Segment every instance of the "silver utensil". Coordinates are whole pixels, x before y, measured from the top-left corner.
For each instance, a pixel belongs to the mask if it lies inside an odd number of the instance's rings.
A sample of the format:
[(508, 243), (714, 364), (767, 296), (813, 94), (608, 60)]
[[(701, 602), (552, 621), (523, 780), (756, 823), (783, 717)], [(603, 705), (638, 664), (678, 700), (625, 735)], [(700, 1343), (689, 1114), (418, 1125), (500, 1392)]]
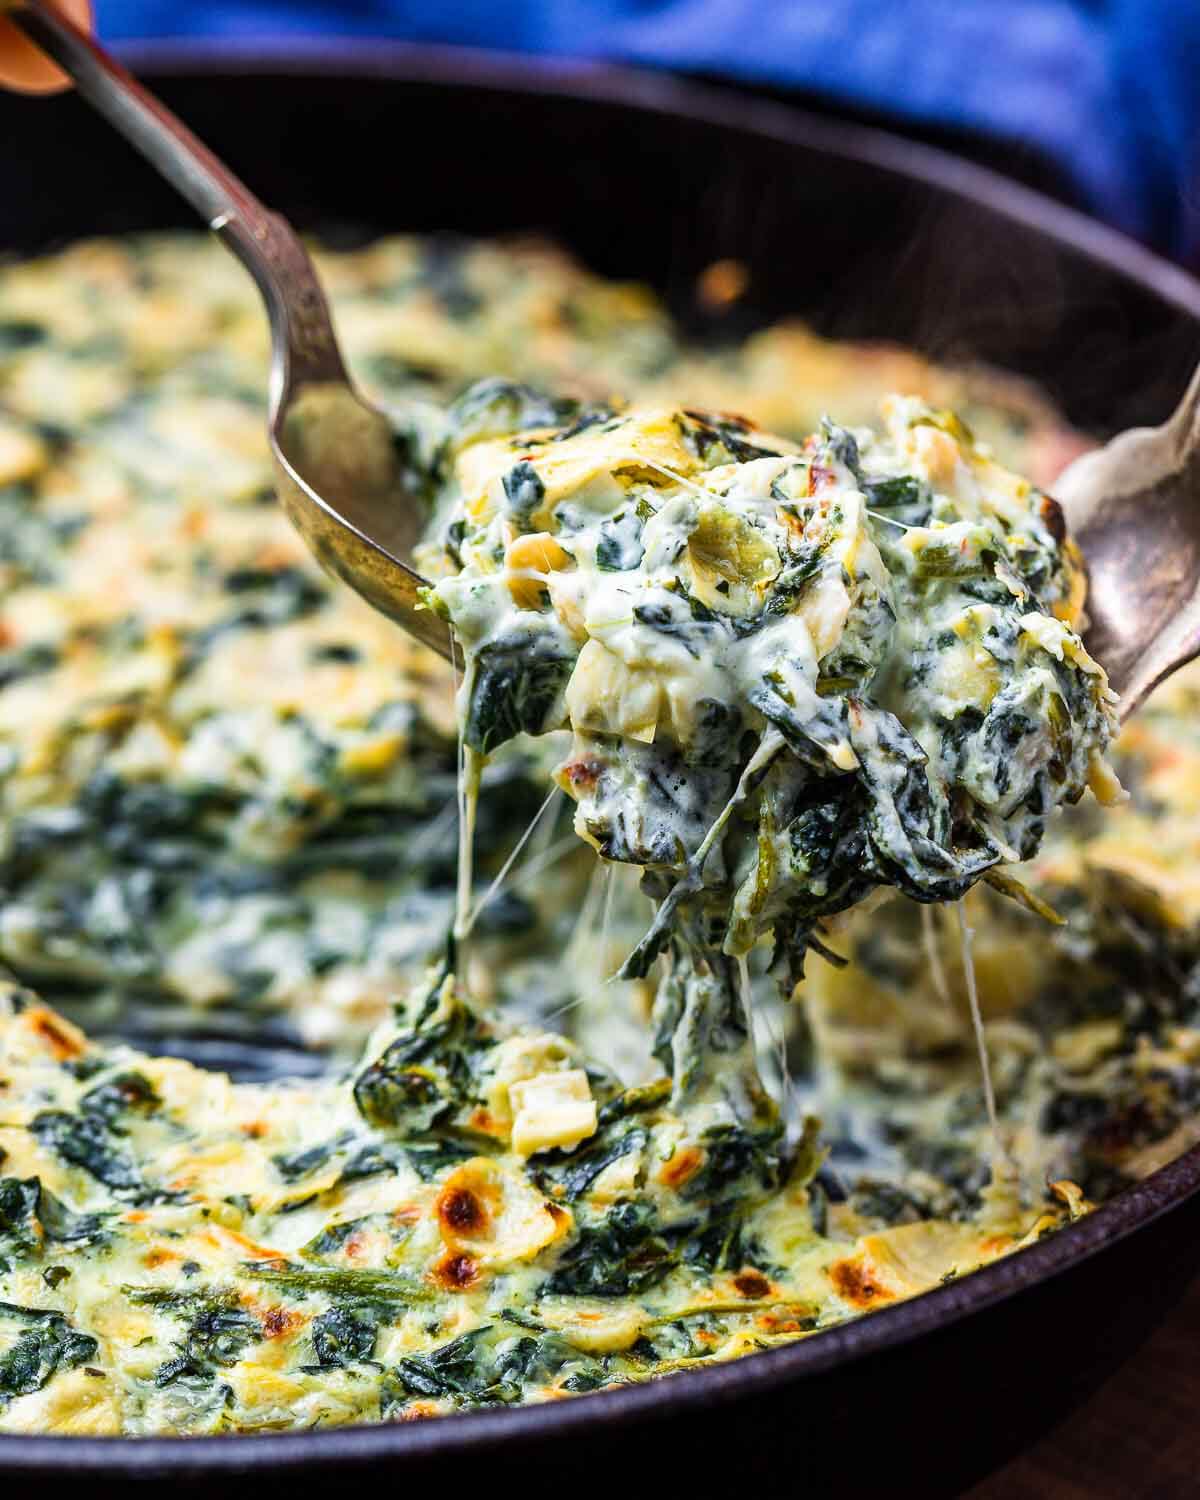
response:
[(200, 213), (251, 273), (266, 303), (272, 335), (272, 363), (269, 390), (269, 435), (281, 503), (322, 566), (444, 658), (452, 652), (446, 624), (419, 606), (418, 591), (424, 581), (407, 560), (423, 526), (422, 506), (405, 488), (389, 419), (360, 395), (349, 378), (336, 339), (327, 302), (311, 260), (294, 230), (282, 217), (269, 211), (187, 128), (91, 38), (41, 0), (24, 0), (7, 15), (72, 78), (80, 92)]
[[(193, 204), (253, 275), (267, 306), (274, 344), (269, 397), (269, 431), (281, 502), (322, 565), (444, 658), (454, 653), (444, 624), (417, 605), (422, 579), (407, 561), (422, 526), (421, 506), (404, 487), (389, 421), (353, 388), (338, 348), (326, 300), (307, 252), (285, 219), (268, 211), (189, 130), (91, 39), (40, 0), (21, 0), (8, 15), (73, 78), (81, 94)], [(1200, 653), (1200, 370), (1173, 416), (1159, 428), (1131, 430), (1071, 465), (1054, 487), (1083, 555), (1090, 577), (1088, 648), (1105, 666), (1127, 717), (1168, 674)]]
[(1198, 369), (1174, 414), (1159, 427), (1130, 429), (1072, 463), (1053, 486), (1071, 533), (1082, 550), (1089, 574), (1087, 647), (1105, 667), (1112, 685), (1121, 695), (1120, 714), (1126, 718), (1165, 677), (1200, 654), (1200, 373)]

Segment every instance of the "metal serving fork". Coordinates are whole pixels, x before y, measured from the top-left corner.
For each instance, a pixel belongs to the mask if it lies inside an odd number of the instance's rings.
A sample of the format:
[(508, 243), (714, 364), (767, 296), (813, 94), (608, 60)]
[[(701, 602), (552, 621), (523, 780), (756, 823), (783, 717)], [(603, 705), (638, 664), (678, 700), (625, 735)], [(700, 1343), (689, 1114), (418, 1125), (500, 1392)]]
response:
[(1159, 427), (1130, 429), (1072, 463), (1054, 485), (1070, 530), (1083, 553), (1089, 576), (1087, 645), (1121, 695), (1120, 712), (1124, 718), (1134, 711), (1158, 683), (1200, 654), (1200, 372), (1198, 368), (1173, 415)]
[(271, 212), (181, 122), (94, 41), (41, 0), (23, 0), (7, 15), (72, 78), (80, 92), (197, 210), (251, 273), (267, 305), (272, 337), (268, 427), (280, 502), (322, 566), (443, 657), (451, 656), (447, 626), (419, 604), (418, 590), (425, 580), (407, 562), (422, 527), (422, 507), (405, 489), (390, 421), (357, 392), (346, 371), (322, 286), (300, 238), (282, 217)]
[[(418, 608), (421, 577), (407, 561), (421, 529), (421, 508), (404, 487), (390, 423), (355, 390), (343, 364), (323, 291), (307, 253), (286, 220), (269, 212), (193, 134), (98, 45), (40, 0), (19, 0), (9, 16), (73, 78), (81, 94), (193, 204), (253, 275), (267, 305), (274, 343), (269, 400), (269, 432), (282, 504), (322, 566), (445, 658), (453, 652), (446, 628), (431, 612)], [(1130, 714), (1160, 680), (1200, 654), (1200, 370), (1174, 414), (1162, 427), (1129, 431), (1071, 465), (1055, 486), (1071, 531), (1082, 549), (1090, 576), (1088, 644), (1122, 698), (1121, 713)]]

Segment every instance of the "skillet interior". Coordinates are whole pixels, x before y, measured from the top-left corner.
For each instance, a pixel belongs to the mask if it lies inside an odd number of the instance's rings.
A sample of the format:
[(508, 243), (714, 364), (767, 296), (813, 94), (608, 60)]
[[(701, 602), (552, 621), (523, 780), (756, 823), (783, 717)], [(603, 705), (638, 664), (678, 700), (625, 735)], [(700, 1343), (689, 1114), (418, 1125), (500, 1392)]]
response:
[[(752, 324), (799, 312), (827, 333), (907, 341), (940, 358), (978, 357), (1037, 377), (1078, 424), (1098, 431), (1162, 417), (1200, 349), (1200, 286), (1072, 213), (921, 147), (658, 79), (536, 69), (531, 64), (373, 49), (322, 57), (142, 57), (167, 99), (275, 205), (304, 227), (353, 238), (391, 229), (550, 233), (600, 272), (650, 280), (699, 331), (716, 338), (740, 336)], [(387, 1465), (410, 1479), (423, 1467), (474, 1486), (553, 1465), (577, 1493), (606, 1493), (633, 1473), (641, 1485), (707, 1485), (736, 1477), (770, 1494), (816, 1483), (835, 1493), (908, 1482), (925, 1494), (947, 1493), (1044, 1428), (1107, 1372), (1167, 1308), (1195, 1261), (1190, 1248), (1200, 1215), (1200, 1156), (1194, 1151), (1069, 1231), (952, 1286), (810, 1341), (722, 1368), (588, 1400), (416, 1425), (270, 1437), (175, 1440), (0, 1439), (0, 1473), (88, 1470), (93, 1476), (172, 1475), (182, 1483), (253, 1472), (255, 1484), (295, 1467), (315, 1484), (334, 1467)], [(0, 98), (0, 244), (27, 251), (80, 235), (190, 222), (180, 203), (73, 99), (39, 105)], [(696, 271), (729, 254), (749, 263), (752, 301), (732, 322), (705, 324), (689, 300)], [(720, 1432), (701, 1415), (720, 1404)]]

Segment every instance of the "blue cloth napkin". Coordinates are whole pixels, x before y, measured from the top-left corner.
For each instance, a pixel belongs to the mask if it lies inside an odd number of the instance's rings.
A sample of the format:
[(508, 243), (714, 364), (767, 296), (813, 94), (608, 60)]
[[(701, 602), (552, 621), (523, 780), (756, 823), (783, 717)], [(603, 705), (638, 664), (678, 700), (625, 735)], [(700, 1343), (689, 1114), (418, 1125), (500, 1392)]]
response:
[(1059, 162), (1093, 212), (1177, 258), (1200, 264), (1200, 0), (218, 0), (187, 4), (177, 0), (97, 0), (99, 31), (109, 40), (196, 37), (380, 36), (409, 41), (491, 47), (704, 72), (777, 86), (797, 85), (812, 94), (915, 122), (972, 130), (1033, 144)]

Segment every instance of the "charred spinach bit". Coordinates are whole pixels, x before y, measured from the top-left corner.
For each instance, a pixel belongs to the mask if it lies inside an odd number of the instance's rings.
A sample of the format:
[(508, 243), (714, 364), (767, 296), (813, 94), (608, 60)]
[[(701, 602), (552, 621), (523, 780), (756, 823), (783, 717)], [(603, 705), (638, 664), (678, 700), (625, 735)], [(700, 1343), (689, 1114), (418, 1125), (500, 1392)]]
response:
[(851, 431), (833, 422), (827, 417), (822, 417), (819, 428), (828, 456), (833, 460), (842, 464), (849, 470), (857, 485), (863, 486), (863, 474), (860, 451), (857, 440)]
[(687, 605), (688, 616), (682, 616), (671, 598), (634, 607), (633, 614), (639, 622), (670, 638), (678, 640), (693, 657), (697, 657), (731, 627), (728, 619), (714, 611), (693, 595), (681, 580), (675, 579), (668, 585), (670, 593)]
[(882, 510), (895, 507), (920, 505), (927, 498), (918, 480), (912, 476), (905, 475), (882, 479), (865, 481), (861, 487), (872, 509)]
[(312, 1339), (316, 1362), (316, 1367), (305, 1367), (309, 1371), (344, 1367), (348, 1364), (372, 1360), (379, 1330), (379, 1318), (372, 1310), (362, 1307), (356, 1308), (334, 1306), (314, 1319), (312, 1326)]
[(214, 840), (201, 831), (205, 814), (229, 809), (228, 796), (211, 789), (184, 792), (151, 783), (127, 782), (114, 772), (104, 768), (93, 775), (84, 786), (75, 808), (79, 821), (71, 834), (96, 840), (116, 861), (134, 866), (138, 881), (123, 882), (123, 892), (133, 901), (131, 916), (142, 925), (151, 919), (164, 893), (158, 872), (177, 872), (196, 868), (211, 861)]
[(42, 1240), (41, 1224), (37, 1215), (42, 1185), (37, 1177), (27, 1179), (7, 1178), (0, 1179), (0, 1272), (12, 1269), (6, 1255), (22, 1257), (35, 1253), (40, 1249)]
[(491, 1386), (487, 1390), (488, 1397), (507, 1403), (521, 1400), (524, 1385), (534, 1379), (546, 1380), (574, 1355), (565, 1342), (553, 1334), (541, 1338), (519, 1337), (500, 1341), (492, 1350)]
[(692, 619), (703, 624), (714, 624), (723, 627), (726, 622), (723, 616), (706, 605), (691, 592), (683, 580), (678, 578), (671, 581), (672, 590), (687, 602)]
[(315, 645), (310, 650), (309, 659), (313, 664), (332, 663), (353, 664), (362, 660), (362, 653), (359, 647), (345, 642), (328, 642)]
[(999, 578), (986, 576), (968, 577), (963, 576), (960, 582), (960, 590), (964, 595), (977, 601), (999, 607), (1005, 606), (1012, 597), (1010, 591)]
[(661, 1281), (678, 1262), (679, 1255), (657, 1231), (657, 1217), (648, 1203), (625, 1199), (614, 1204), (601, 1224), (585, 1227), (563, 1255), (542, 1291), (549, 1294), (606, 1297), (637, 1295)]
[(710, 1271), (745, 1264), (764, 1265), (761, 1248), (743, 1235), (745, 1215), (763, 1195), (777, 1188), (784, 1170), (782, 1125), (776, 1124), (756, 1132), (733, 1124), (709, 1130), (702, 1139), (705, 1155), (703, 1166), (679, 1189), (682, 1199), (707, 1204), (702, 1222), (688, 1227), (681, 1240), (684, 1261)]
[(625, 1130), (614, 1139), (601, 1132), (574, 1152), (555, 1150), (544, 1154), (533, 1168), (533, 1175), (542, 1191), (572, 1203), (587, 1190), (603, 1170), (616, 1161), (630, 1154), (643, 1152), (649, 1141), (648, 1132), (637, 1127)]
[(45, 1243), (82, 1244), (99, 1240), (103, 1230), (103, 1218), (98, 1215), (77, 1214), (69, 1209), (34, 1176), (24, 1180), (13, 1177), (0, 1179), (0, 1270), (7, 1269), (6, 1256), (25, 1257), (39, 1253)]
[(121, 1122), (130, 1113), (153, 1114), (162, 1104), (150, 1083), (137, 1072), (123, 1072), (92, 1089), (80, 1099), (78, 1115), (61, 1110), (43, 1110), (31, 1121), (30, 1130), (41, 1145), (72, 1165), (78, 1166), (120, 1195), (130, 1195), (134, 1201), (145, 1201), (160, 1196), (147, 1187), (135, 1163), (115, 1142), (128, 1133)]
[(368, 1221), (368, 1217), (349, 1220), (328, 1226), (302, 1247), (301, 1253), (308, 1257), (318, 1257), (339, 1252), (351, 1237)]
[(777, 576), (773, 582), (770, 594), (763, 607), (763, 614), (767, 616), (779, 616), (790, 612), (809, 583), (820, 573), (830, 540), (824, 539), (792, 557), (787, 566)]
[(108, 1126), (101, 1117), (87, 1114), (74, 1115), (60, 1110), (41, 1111), (32, 1121), (30, 1128), (38, 1142), (66, 1162), (82, 1169), (119, 1195), (128, 1195), (136, 1201), (152, 1196), (133, 1161), (114, 1145)]
[(391, 1244), (396, 1245), (404, 1242), (411, 1233), (411, 1226), (405, 1223), (398, 1224), (391, 1215), (384, 1213), (375, 1213), (329, 1225), (302, 1247), (301, 1254), (306, 1258), (320, 1259), (325, 1256), (339, 1254), (364, 1228), (373, 1224), (384, 1230)]
[(570, 424), (554, 434), (550, 441), (557, 443), (566, 441), (589, 429), (610, 423), (613, 429), (620, 425), (620, 419), (612, 407), (602, 404), (583, 407), (578, 416)]
[(633, 606), (633, 615), (638, 622), (669, 638), (677, 640), (692, 657), (699, 658), (705, 635), (696, 633), (691, 620), (678, 618), (672, 605), (658, 602)]
[(859, 1180), (849, 1198), (849, 1203), (854, 1212), (869, 1220), (877, 1220), (889, 1226), (915, 1222), (930, 1216), (930, 1206), (922, 1202), (895, 1184), (881, 1180), (864, 1178)]
[(164, 1387), (180, 1380), (208, 1384), (215, 1378), (217, 1370), (235, 1364), (249, 1345), (263, 1339), (263, 1328), (259, 1320), (243, 1307), (234, 1292), (214, 1291), (176, 1294), (159, 1288), (126, 1288), (126, 1293), (135, 1303), (157, 1307), (186, 1322), (184, 1337), (177, 1345), (179, 1353), (159, 1366), (154, 1377), (156, 1386)]
[(79, 1366), (94, 1358), (98, 1351), (98, 1341), (90, 1335), (78, 1332), (59, 1311), (24, 1307), (0, 1301), (0, 1320), (17, 1322), (25, 1325), (0, 1356), (0, 1398), (24, 1395), (40, 1390), (59, 1369)]
[(132, 1112), (145, 1116), (156, 1112), (161, 1106), (161, 1100), (148, 1080), (138, 1072), (122, 1072), (84, 1094), (79, 1102), (80, 1111), (101, 1121), (115, 1133), (121, 1133), (118, 1123), (125, 1114)]
[(432, 1397), (477, 1395), (481, 1389), (476, 1347), (482, 1336), (490, 1330), (485, 1326), (464, 1334), (422, 1355), (414, 1355), (401, 1359), (387, 1377), (382, 1397), (384, 1414), (414, 1396)]
[(382, 1145), (370, 1144), (363, 1147), (347, 1160), (335, 1185), (339, 1187), (384, 1172), (395, 1172), (404, 1155), (399, 1149)]
[(1069, 1131), (1085, 1131), (1105, 1121), (1112, 1112), (1112, 1102), (1102, 1094), (1083, 1090), (1063, 1090), (1052, 1094), (1043, 1107), (1038, 1129), (1045, 1135), (1054, 1135)]
[(777, 1185), (783, 1165), (780, 1150), (783, 1145), (783, 1126), (775, 1124), (765, 1130), (747, 1131), (739, 1125), (718, 1125), (699, 1137), (706, 1157), (698, 1173), (690, 1178), (682, 1191), (687, 1199), (717, 1199), (725, 1194), (734, 1194), (740, 1200), (748, 1183), (768, 1191)]
[(521, 631), (482, 646), (476, 656), (470, 702), (464, 732), (465, 743), (480, 754), (488, 755), (521, 732), (536, 735), (552, 727), (553, 713), (574, 667), (574, 654), (552, 635)]
[(603, 1104), (598, 1114), (598, 1130), (603, 1131), (608, 1125), (633, 1115), (646, 1112), (664, 1105), (670, 1097), (670, 1079), (663, 1077), (644, 1085), (631, 1087), (618, 1094)]
[(426, 1353), (402, 1358), (384, 1379), (381, 1400), (382, 1415), (389, 1416), (414, 1398), (448, 1399), (461, 1408), (507, 1404), (520, 1400), (529, 1382), (547, 1383), (567, 1365), (581, 1363), (580, 1355), (557, 1335), (493, 1337), (494, 1329), (489, 1324), (462, 1335)]
[(690, 1227), (681, 1238), (682, 1258), (686, 1264), (710, 1274), (720, 1269), (735, 1269), (747, 1264), (758, 1265), (761, 1252), (756, 1248), (750, 1250), (744, 1242), (744, 1214), (736, 1207), (730, 1207), (721, 1212), (713, 1210), (699, 1227)]
[(720, 417), (688, 409), (683, 413), (688, 421), (679, 423), (684, 442), (699, 459), (714, 466), (731, 461), (741, 463), (767, 457), (778, 457), (777, 451), (748, 440), (747, 435), (755, 430), (747, 421), (734, 417)]
[(382, 1055), (359, 1074), (353, 1089), (356, 1106), (365, 1120), (373, 1126), (399, 1129), (404, 1136), (421, 1136), (450, 1112), (470, 1099), (478, 1066), (495, 1040), (482, 1030), (473, 1012), (458, 1002), (450, 1015), (440, 1022), (417, 1027), (396, 1037)]
[(956, 1194), (961, 1212), (973, 1212), (981, 1205), (980, 1192), (987, 1184), (989, 1173), (986, 1161), (976, 1150), (960, 1142), (945, 1139), (936, 1140), (914, 1137), (901, 1145), (905, 1160), (911, 1167), (936, 1177), (939, 1183)]
[(459, 518), (450, 522), (446, 527), (443, 539), (444, 546), (447, 554), (456, 569), (461, 570), (463, 566), (460, 548), (466, 534), (466, 523)]
[(286, 1182), (293, 1183), (318, 1170), (347, 1145), (350, 1138), (349, 1133), (344, 1133), (327, 1141), (298, 1152), (279, 1154), (272, 1158), (275, 1167)]
[(504, 1307), (499, 1314), (500, 1319), (528, 1331), (543, 1334), (546, 1330), (544, 1325), (531, 1316), (518, 1309), (510, 1307)]
[[(89, 518), (86, 514), (49, 516), (38, 506), (36, 488), (33, 483), (0, 484), (0, 562), (5, 563), (9, 588), (18, 583), (53, 584), (61, 578), (59, 564), (64, 548), (87, 526)], [(0, 661), (15, 666), (17, 676), (29, 675), (54, 665), (60, 658), (60, 648), (76, 640), (86, 640), (91, 633), (89, 627), (80, 627), (69, 632), (57, 646), (42, 642), (31, 642), (10, 652), (0, 653)]]
[(403, 1153), (408, 1163), (425, 1183), (431, 1181), (445, 1169), (486, 1152), (480, 1143), (469, 1144), (453, 1140), (436, 1140), (426, 1143), (406, 1143)]
[[(791, 752), (807, 766), (819, 772), (827, 769), (827, 756), (822, 744), (823, 739), (835, 741), (844, 737), (847, 729), (847, 702), (841, 699), (829, 700), (819, 720), (802, 718), (780, 692), (777, 680), (769, 672), (760, 680), (753, 683), (747, 695), (751, 705), (764, 715), (783, 735)], [(822, 739), (815, 738), (814, 730), (819, 732)]]

